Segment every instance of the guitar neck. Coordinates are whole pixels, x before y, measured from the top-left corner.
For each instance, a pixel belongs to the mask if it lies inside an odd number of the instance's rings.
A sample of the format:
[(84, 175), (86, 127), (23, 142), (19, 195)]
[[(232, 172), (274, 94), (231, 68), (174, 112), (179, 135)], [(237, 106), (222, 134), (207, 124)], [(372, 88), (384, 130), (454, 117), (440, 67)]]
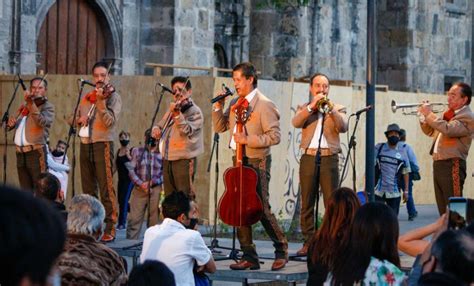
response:
[[(236, 144), (236, 167), (239, 167), (243, 166), (243, 158), (245, 147), (243, 144), (237, 143)], [(238, 133), (242, 133), (243, 131), (243, 124), (239, 122), (238, 121), (236, 126), (237, 126), (236, 130)]]

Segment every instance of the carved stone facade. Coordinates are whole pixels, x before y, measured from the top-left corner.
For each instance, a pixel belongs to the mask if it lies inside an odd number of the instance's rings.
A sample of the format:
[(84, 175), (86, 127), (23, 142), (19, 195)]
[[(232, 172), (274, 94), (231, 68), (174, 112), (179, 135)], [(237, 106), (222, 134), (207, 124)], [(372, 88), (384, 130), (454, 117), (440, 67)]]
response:
[[(367, 3), (361, 0), (313, 0), (305, 7), (289, 6), (277, 9), (259, 4), (269, 1), (233, 0), (95, 0), (95, 5), (105, 17), (110, 29), (115, 61), (114, 72), (118, 74), (150, 74), (154, 71), (146, 66), (147, 62), (206, 67), (216, 66), (230, 68), (241, 61), (252, 61), (261, 73), (262, 78), (281, 80), (308, 76), (315, 72), (323, 72), (333, 79), (365, 83), (366, 67)], [(377, 0), (378, 83), (389, 85), (389, 89), (407, 91), (442, 92), (454, 81), (461, 80), (471, 83), (473, 64), (473, 5), (470, 0), (444, 0), (436, 1), (414, 0)], [(35, 73), (37, 64), (37, 34), (54, 0), (10, 0), (0, 2), (0, 73)], [(196, 72), (167, 69), (164, 74), (179, 73), (200, 74)]]

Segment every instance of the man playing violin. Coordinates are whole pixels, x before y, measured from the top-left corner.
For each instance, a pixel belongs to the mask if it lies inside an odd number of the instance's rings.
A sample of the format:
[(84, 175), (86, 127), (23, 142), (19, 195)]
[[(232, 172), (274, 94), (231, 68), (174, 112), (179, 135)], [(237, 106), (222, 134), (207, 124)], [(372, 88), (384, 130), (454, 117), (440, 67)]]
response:
[[(229, 146), (236, 151), (236, 144), (241, 144), (245, 146), (245, 154), (243, 160), (244, 165), (251, 167), (257, 172), (258, 178), (256, 191), (261, 200), (263, 207), (263, 213), (260, 220), (265, 230), (273, 242), (275, 249), (275, 260), (270, 269), (277, 270), (284, 268), (287, 262), (287, 251), (288, 245), (287, 240), (272, 211), (269, 202), (269, 186), (271, 163), (270, 147), (280, 143), (280, 117), (279, 112), (275, 104), (257, 89), (257, 75), (255, 67), (251, 63), (246, 62), (236, 65), (233, 69), (233, 81), (239, 98), (233, 99), (224, 113), (225, 98), (215, 103), (212, 115), (214, 130), (220, 133), (229, 130), (233, 135)], [(236, 230), (243, 254), (242, 259), (237, 264), (231, 264), (230, 268), (234, 270), (259, 269), (260, 267), (255, 245), (252, 238), (252, 226), (241, 226)], [(233, 106), (239, 104), (247, 105), (248, 118), (244, 126), (244, 132), (236, 132), (236, 115), (231, 111)]]
[(195, 190), (193, 185), (196, 168), (196, 157), (204, 152), (203, 138), (203, 115), (201, 109), (191, 100), (192, 90), (191, 83), (187, 77), (182, 77), (178, 76), (173, 78), (171, 82), (172, 89), (174, 93), (174, 101), (170, 104), (169, 109), (160, 121), (157, 126), (153, 127), (152, 136), (159, 141), (159, 148), (163, 158), (163, 169), (164, 191), (166, 195), (176, 191), (181, 191), (187, 194), (191, 200), (195, 200), (196, 196)]
[(86, 95), (81, 99), (76, 117), (76, 121), (77, 125), (80, 129), (79, 134), (81, 142), (80, 147), (80, 162), (81, 180), (83, 193), (98, 197), (97, 185), (99, 188), (101, 201), (104, 206), (106, 213), (105, 224), (105, 230), (101, 241), (108, 242), (113, 241), (115, 237), (115, 224), (117, 221), (117, 200), (112, 180), (113, 176), (112, 170), (114, 154), (113, 146), (113, 142), (116, 137), (116, 125), (122, 104), (120, 95), (114, 89), (109, 82), (108, 64), (104, 62), (97, 62), (92, 69), (93, 82), (96, 86), (94, 90)]
[(35, 77), (30, 82), (30, 90), (24, 92), (24, 97), (25, 103), (20, 107), (17, 117), (10, 117), (7, 123), (8, 130), (16, 129), (14, 140), (16, 151), (18, 178), (21, 188), (25, 190), (33, 190), (34, 184), (37, 180), (40, 174), (47, 171), (47, 147), (46, 140), (49, 136), (49, 131), (54, 119), (54, 107), (47, 99), (45, 95), (47, 91), (47, 81), (39, 77)]
[(310, 80), (310, 85), (311, 101), (298, 108), (295, 115), (292, 120), (292, 125), (296, 128), (302, 128), (302, 133), (300, 146), (302, 153), (299, 172), (301, 191), (301, 227), (304, 238), (304, 244), (302, 248), (297, 251), (297, 255), (306, 256), (308, 249), (308, 244), (315, 230), (314, 211), (317, 193), (314, 191), (318, 188), (312, 184), (315, 173), (315, 155), (320, 141), (321, 154), (320, 183), (323, 195), (324, 205), (326, 206), (333, 190), (337, 188), (339, 179), (338, 159), (338, 155), (341, 151), (339, 134), (347, 131), (348, 125), (346, 113), (346, 109), (344, 106), (330, 103), (333, 108), (325, 114), (323, 136), (320, 139), (322, 124), (322, 111), (318, 106), (327, 98), (330, 86), (328, 77), (320, 73), (315, 73)]
[(435, 196), (440, 216), (445, 213), (448, 202), (448, 198), (453, 196), (460, 197), (463, 195), (463, 187), (466, 176), (466, 161), (472, 140), (472, 136), (474, 132), (474, 115), (469, 106), (472, 98), (472, 89), (467, 83), (457, 82), (448, 90), (448, 108), (444, 113), (442, 117), (438, 117), (432, 110), (431, 105), (426, 100), (419, 108), (421, 129), (427, 135), (434, 138), (430, 151), (433, 158), (433, 173)]

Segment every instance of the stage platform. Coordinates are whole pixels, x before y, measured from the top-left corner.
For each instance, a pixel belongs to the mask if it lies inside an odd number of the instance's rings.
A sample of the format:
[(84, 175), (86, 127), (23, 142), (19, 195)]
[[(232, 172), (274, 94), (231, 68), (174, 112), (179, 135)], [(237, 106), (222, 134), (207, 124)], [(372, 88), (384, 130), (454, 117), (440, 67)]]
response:
[[(213, 280), (213, 285), (224, 285), (228, 286), (247, 285), (306, 285), (307, 274), (306, 261), (295, 261), (291, 259), (285, 268), (279, 271), (271, 271), (270, 269), (273, 262), (274, 250), (271, 241), (256, 240), (255, 243), (262, 262), (261, 269), (257, 270), (235, 271), (229, 269), (229, 265), (234, 261), (229, 259), (219, 260), (229, 254), (229, 250), (217, 248), (221, 253), (215, 253), (217, 269), (216, 273), (208, 275)], [(139, 262), (139, 257), (141, 253), (141, 244), (143, 237), (143, 233), (140, 240), (129, 240), (125, 239), (125, 231), (120, 229), (117, 233), (117, 239), (112, 243), (106, 244), (127, 260), (129, 273), (135, 264)], [(419, 215), (414, 221), (407, 221), (406, 209), (400, 209), (399, 219), (400, 233), (402, 234), (412, 229), (426, 225), (435, 221), (438, 217), (437, 209), (435, 205), (422, 205), (417, 207)], [(400, 253), (401, 264), (404, 271), (408, 272), (413, 264), (414, 258)], [(232, 239), (218, 237), (219, 246), (227, 248), (232, 246)], [(301, 243), (289, 243), (289, 252), (290, 256), (295, 253), (301, 247)], [(204, 235), (209, 235), (208, 227), (201, 226), (200, 232)], [(207, 236), (203, 238), (207, 245), (210, 245), (212, 238)]]

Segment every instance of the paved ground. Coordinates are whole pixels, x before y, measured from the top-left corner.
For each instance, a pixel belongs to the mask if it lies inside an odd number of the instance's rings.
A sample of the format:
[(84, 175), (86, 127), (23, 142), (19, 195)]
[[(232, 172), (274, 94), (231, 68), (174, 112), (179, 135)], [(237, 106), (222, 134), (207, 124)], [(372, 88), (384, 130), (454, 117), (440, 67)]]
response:
[[(405, 205), (401, 207), (399, 217), (400, 235), (412, 229), (426, 225), (435, 221), (438, 217), (437, 209), (435, 205), (421, 205), (417, 206), (418, 216), (414, 221), (408, 221), (408, 217)], [(274, 250), (271, 241), (255, 241), (259, 255), (265, 258), (273, 258), (273, 252)], [(137, 243), (138, 241), (129, 242), (125, 240), (125, 230), (119, 230), (117, 233), (117, 241), (109, 245), (112, 247), (120, 247)], [(410, 267), (414, 259), (400, 252), (400, 256), (403, 267)], [(232, 239), (224, 238), (218, 238), (218, 245), (224, 247), (232, 247)], [(295, 253), (301, 246), (301, 243), (289, 243), (289, 251), (290, 255)], [(217, 262), (218, 269), (227, 269), (230, 260), (226, 260)], [(305, 267), (305, 262), (296, 263), (298, 262), (292, 264), (293, 269), (297, 270), (298, 269), (304, 271)], [(218, 281), (212, 285), (241, 285), (240, 283), (232, 282), (224, 282)], [(201, 226), (201, 233), (206, 234), (210, 232), (210, 227)], [(204, 237), (205, 242), (210, 245), (212, 238), (210, 237)], [(271, 261), (266, 261), (262, 268), (267, 268), (271, 265)], [(230, 251), (223, 249), (216, 249), (221, 250), (223, 255), (227, 255)], [(129, 269), (130, 270), (132, 263), (132, 259), (128, 257)], [(237, 241), (237, 247), (239, 246)]]

